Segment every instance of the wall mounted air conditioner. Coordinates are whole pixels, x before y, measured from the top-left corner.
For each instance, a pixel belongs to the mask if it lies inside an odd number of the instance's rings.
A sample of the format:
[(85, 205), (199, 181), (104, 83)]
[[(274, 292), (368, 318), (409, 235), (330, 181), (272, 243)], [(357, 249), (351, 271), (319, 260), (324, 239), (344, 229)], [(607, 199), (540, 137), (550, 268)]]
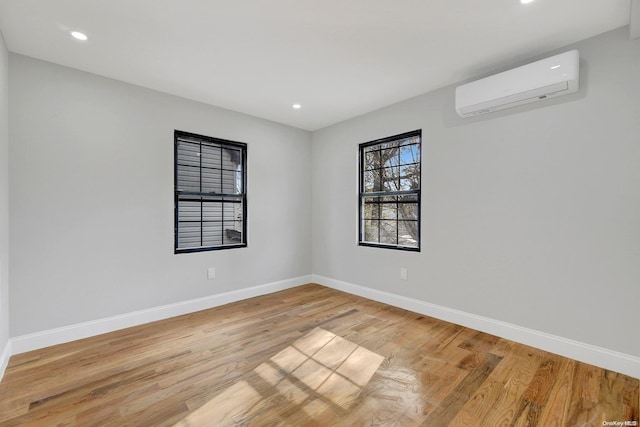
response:
[(457, 113), (462, 117), (471, 117), (549, 98), (577, 92), (579, 88), (579, 53), (576, 49), (566, 52), (469, 83), (457, 87), (455, 93), (455, 105)]

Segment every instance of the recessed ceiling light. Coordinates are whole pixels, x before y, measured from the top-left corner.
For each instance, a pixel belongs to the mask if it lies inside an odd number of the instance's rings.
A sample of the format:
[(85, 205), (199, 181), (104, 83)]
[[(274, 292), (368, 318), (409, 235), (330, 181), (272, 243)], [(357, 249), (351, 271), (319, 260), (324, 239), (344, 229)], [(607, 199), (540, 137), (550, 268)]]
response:
[(528, 4), (533, 2), (535, 0), (520, 0), (521, 4)]
[(70, 35), (76, 39), (81, 41), (85, 41), (89, 39), (88, 38), (84, 33), (77, 31), (72, 31), (71, 30)]
[(298, 103), (294, 104), (293, 103), (292, 108), (297, 110), (301, 109), (301, 104), (296, 104)]

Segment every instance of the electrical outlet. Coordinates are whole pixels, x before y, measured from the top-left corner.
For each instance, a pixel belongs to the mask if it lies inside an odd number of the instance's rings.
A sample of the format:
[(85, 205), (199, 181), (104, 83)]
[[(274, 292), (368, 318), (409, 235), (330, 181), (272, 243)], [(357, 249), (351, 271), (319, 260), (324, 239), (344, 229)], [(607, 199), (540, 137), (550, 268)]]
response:
[(408, 280), (408, 272), (407, 268), (403, 268), (405, 267), (401, 268), (400, 269), (400, 279), (404, 280)]
[(207, 278), (208, 280), (212, 280), (216, 278), (216, 272), (214, 267), (209, 267), (207, 271)]

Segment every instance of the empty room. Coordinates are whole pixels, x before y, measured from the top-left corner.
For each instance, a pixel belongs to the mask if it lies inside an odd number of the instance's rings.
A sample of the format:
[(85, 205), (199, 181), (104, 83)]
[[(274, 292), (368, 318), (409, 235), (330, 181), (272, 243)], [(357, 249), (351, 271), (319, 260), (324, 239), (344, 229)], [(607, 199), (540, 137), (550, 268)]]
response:
[(640, 415), (640, 0), (336, 1), (0, 0), (0, 426), (638, 426)]

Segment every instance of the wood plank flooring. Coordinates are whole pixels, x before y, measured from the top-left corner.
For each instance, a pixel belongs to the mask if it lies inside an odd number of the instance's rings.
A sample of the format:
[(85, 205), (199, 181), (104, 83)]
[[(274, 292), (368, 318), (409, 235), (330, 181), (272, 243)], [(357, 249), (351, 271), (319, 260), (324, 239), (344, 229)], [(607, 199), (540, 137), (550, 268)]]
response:
[(639, 421), (639, 380), (456, 325), (312, 284), (212, 309), (23, 354), (12, 357), (0, 386), (0, 426), (336, 426), (602, 426), (604, 421)]

